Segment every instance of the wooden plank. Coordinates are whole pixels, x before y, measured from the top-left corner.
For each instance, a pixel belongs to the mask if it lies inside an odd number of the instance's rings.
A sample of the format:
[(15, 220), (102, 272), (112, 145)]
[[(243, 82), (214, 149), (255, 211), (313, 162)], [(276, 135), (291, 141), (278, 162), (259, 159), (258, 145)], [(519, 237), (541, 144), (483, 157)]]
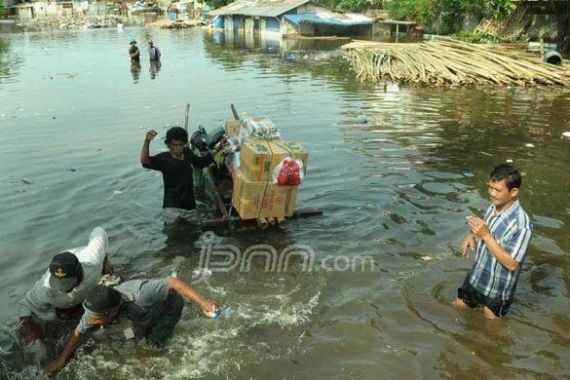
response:
[[(237, 218), (233, 220), (228, 219), (224, 218), (217, 218), (215, 219), (206, 219), (201, 221), (200, 227), (205, 228), (212, 228), (227, 227), (231, 226), (238, 227), (254, 226), (258, 225), (258, 221), (255, 219), (249, 219), (245, 220)], [(288, 220), (300, 218), (314, 217), (323, 215), (323, 211), (321, 210), (310, 208), (302, 209), (296, 210), (291, 218), (285, 218)]]

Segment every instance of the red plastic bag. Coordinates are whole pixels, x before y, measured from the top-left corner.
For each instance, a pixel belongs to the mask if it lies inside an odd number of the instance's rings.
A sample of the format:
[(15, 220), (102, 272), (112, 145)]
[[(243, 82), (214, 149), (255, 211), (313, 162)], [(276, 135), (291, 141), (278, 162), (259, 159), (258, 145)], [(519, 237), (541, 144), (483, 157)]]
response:
[(289, 158), (285, 158), (275, 169), (273, 178), (275, 183), (282, 186), (295, 186), (301, 184), (303, 177), (303, 166), (302, 161)]

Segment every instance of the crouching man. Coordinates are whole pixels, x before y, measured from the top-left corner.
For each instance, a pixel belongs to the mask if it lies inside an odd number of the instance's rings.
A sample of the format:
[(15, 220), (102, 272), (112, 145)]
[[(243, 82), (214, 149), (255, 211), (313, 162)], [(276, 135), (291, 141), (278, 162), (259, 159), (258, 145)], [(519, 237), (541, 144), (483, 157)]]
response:
[(100, 280), (103, 275), (115, 275), (115, 272), (108, 258), (109, 247), (107, 235), (104, 229), (98, 226), (90, 233), (88, 245), (62, 252), (54, 256), (48, 269), (19, 303), (20, 311), (20, 318), (23, 336), (27, 343), (40, 337), (39, 331), (49, 322), (60, 320), (78, 319), (84, 311), (81, 305), (89, 293)]
[(159, 347), (163, 347), (172, 335), (176, 325), (180, 319), (184, 303), (182, 297), (198, 304), (204, 314), (210, 316), (217, 311), (217, 306), (179, 279), (170, 276), (164, 279), (139, 279), (127, 281), (115, 287), (97, 286), (92, 290), (83, 304), (85, 312), (77, 327), (72, 333), (59, 357), (45, 368), (46, 375), (53, 375), (60, 371), (69, 361), (80, 344), (83, 336), (102, 326), (109, 324), (120, 314), (124, 314), (133, 324), (135, 334), (146, 339), (149, 344)]

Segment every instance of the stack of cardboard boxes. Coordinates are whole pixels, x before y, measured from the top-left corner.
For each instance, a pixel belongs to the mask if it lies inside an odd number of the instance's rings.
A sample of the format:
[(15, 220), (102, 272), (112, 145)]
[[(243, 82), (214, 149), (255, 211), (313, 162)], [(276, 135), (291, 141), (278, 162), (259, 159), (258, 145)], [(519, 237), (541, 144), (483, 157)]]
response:
[[(290, 157), (303, 161), (303, 170), (306, 170), (308, 161), (308, 151), (299, 144), (294, 142), (286, 142), (279, 139), (268, 140), (260, 139), (245, 139), (240, 143), (239, 166), (232, 172), (234, 185), (233, 184), (232, 202), (234, 207), (242, 219), (258, 219), (275, 218), (280, 219), (292, 216), (295, 208), (298, 186), (283, 186), (273, 183), (273, 174), (275, 169), (285, 158)], [(226, 125), (226, 132), (229, 137), (236, 137), (239, 133), (240, 125), (239, 121), (228, 121)]]

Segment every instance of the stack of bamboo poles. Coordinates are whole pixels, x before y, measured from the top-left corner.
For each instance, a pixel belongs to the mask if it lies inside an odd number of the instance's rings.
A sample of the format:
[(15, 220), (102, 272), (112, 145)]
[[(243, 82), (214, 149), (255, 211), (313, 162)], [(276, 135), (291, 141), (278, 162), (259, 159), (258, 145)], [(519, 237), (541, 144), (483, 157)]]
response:
[(375, 82), (388, 79), (394, 82), (400, 82), (430, 85), (464, 85), (485, 84), (535, 86), (547, 86), (551, 85), (570, 86), (570, 72), (562, 67), (542, 63), (540, 60), (522, 52), (515, 52), (492, 45), (474, 44), (447, 39), (439, 39), (434, 41), (415, 43), (384, 43), (364, 41), (356, 41), (343, 46), (343, 55), (351, 65), (360, 80)]

